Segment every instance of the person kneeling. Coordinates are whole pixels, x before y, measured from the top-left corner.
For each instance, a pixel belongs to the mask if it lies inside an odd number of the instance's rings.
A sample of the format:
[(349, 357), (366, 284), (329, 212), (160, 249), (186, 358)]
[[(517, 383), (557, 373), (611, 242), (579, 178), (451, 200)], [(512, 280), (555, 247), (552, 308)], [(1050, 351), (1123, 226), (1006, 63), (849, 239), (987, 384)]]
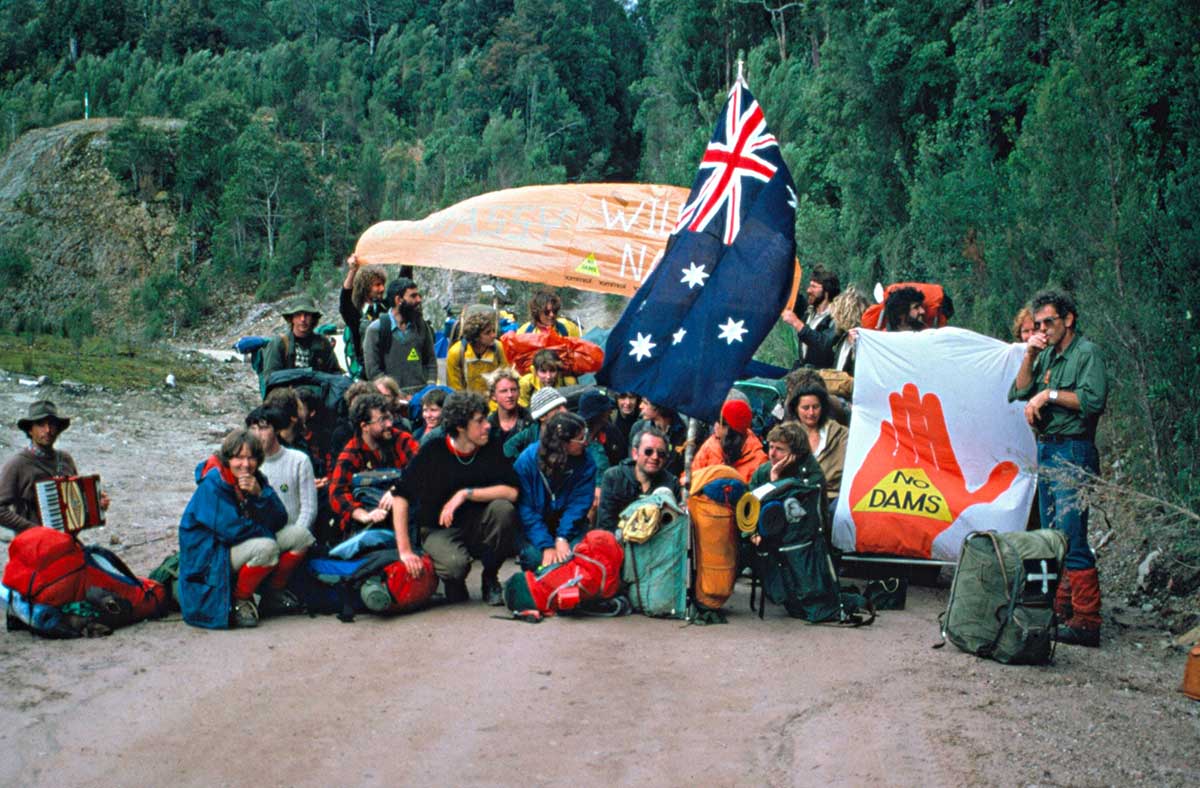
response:
[(240, 429), (227, 434), (218, 452), (196, 467), (197, 488), (184, 511), (179, 528), (180, 555), (179, 602), (186, 623), (207, 628), (252, 627), (258, 624), (258, 613), (253, 594), (267, 581), (267, 595), (281, 592), (312, 537), (305, 531), (286, 528), (288, 516), (285, 506), (259, 469), (264, 457), (262, 445), (250, 430)]
[(420, 560), (413, 550), (409, 529), (409, 507), (416, 506), (421, 543), (442, 580), (447, 602), (461, 602), (469, 599), (465, 581), (473, 557), (482, 560), (482, 599), (489, 605), (504, 604), (497, 573), (504, 560), (512, 554), (513, 541), (519, 525), (514, 504), (518, 496), (518, 478), (497, 444), (489, 441), (488, 405), (484, 398), (475, 392), (459, 391), (448, 396), (441, 415), (445, 436), (423, 445), (392, 492), (392, 516), (400, 558), (414, 576), (420, 573)]
[(518, 510), (522, 526), (518, 547), (518, 560), (522, 569), (538, 569), (569, 560), (573, 548), (587, 531), (587, 515), (593, 501), (597, 466), (587, 450), (589, 437), (585, 421), (575, 414), (560, 413), (551, 417), (544, 426), (538, 442), (526, 448), (518, 458), (514, 467), (520, 482)]

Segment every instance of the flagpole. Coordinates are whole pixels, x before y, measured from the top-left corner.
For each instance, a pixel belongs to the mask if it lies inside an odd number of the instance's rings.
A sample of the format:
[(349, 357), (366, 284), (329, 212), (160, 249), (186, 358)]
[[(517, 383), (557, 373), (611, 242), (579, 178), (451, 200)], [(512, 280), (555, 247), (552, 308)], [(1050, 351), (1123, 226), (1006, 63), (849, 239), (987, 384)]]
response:
[(689, 496), (689, 492), (692, 473), (691, 467), (695, 452), (695, 446), (699, 433), (699, 422), (696, 418), (688, 417), (688, 427), (684, 458), (685, 465), (684, 474), (684, 486), (682, 492), (682, 498), (685, 503)]

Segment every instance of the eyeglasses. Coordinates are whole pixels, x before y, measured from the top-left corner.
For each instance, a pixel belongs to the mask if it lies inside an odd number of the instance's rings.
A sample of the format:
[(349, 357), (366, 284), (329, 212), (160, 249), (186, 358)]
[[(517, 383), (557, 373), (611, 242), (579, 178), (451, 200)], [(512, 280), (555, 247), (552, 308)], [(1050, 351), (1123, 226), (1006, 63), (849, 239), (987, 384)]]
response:
[(1062, 319), (1061, 317), (1057, 316), (1049, 317), (1042, 320), (1034, 320), (1033, 323), (1035, 329), (1042, 328), (1049, 328), (1056, 322)]
[(585, 444), (589, 441), (589, 437), (586, 432), (575, 438), (570, 439), (568, 443), (577, 444)]
[(547, 307), (543, 310), (543, 314), (548, 315), (556, 315), (560, 313), (560, 309), (552, 307)]
[(652, 457), (656, 456), (664, 459), (668, 457), (668, 451), (664, 449), (647, 448), (642, 450), (642, 455), (646, 457)]
[(388, 415), (387, 417), (383, 417), (369, 421), (366, 423), (372, 425), (379, 424), (390, 424), (394, 423), (394, 419)]

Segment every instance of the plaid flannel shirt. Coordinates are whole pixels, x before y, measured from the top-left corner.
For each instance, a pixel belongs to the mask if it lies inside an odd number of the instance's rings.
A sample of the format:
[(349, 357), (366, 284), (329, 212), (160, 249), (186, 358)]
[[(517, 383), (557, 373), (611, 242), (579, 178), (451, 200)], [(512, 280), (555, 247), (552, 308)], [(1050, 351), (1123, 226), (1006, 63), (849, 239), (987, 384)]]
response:
[(363, 508), (364, 504), (354, 499), (353, 476), (360, 471), (405, 467), (417, 453), (419, 446), (410, 433), (400, 430), (392, 446), (384, 446), (380, 452), (371, 451), (358, 433), (349, 441), (338, 456), (330, 476), (329, 493), (330, 505), (338, 519), (339, 528), (344, 536), (353, 531), (352, 515), (355, 509)]

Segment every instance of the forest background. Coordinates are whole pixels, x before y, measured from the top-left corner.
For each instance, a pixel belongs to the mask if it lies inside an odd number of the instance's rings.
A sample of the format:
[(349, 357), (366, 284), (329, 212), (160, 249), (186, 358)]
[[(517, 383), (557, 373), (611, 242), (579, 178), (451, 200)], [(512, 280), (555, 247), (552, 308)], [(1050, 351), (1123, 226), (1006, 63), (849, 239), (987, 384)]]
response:
[[(1113, 387), (1101, 438), (1111, 480), (1153, 499), (1127, 499), (1140, 517), (1155, 519), (1178, 556), (1199, 565), (1197, 449), (1200, 444), (1200, 336), (1195, 328), (1200, 238), (1200, 11), (1195, 3), (1064, 0), (626, 0), (7, 0), (0, 8), (0, 144), (7, 150), (23, 132), (84, 116), (126, 118), (111, 134), (105, 162), (135, 200), (169, 200), (177, 218), (171, 254), (132, 291), (151, 335), (169, 320), (200, 321), (217, 282), (271, 299), (292, 288), (322, 285), (364, 228), (383, 218), (417, 218), (476, 194), (524, 184), (608, 180), (690, 184), (740, 56), (798, 186), (797, 240), (802, 264), (821, 263), (868, 291), (875, 281), (920, 280), (941, 282), (955, 298), (956, 324), (1006, 338), (1013, 315), (1034, 290), (1051, 283), (1071, 289), (1079, 299), (1083, 331), (1106, 350)], [(0, 238), (0, 288), (19, 285), (39, 239), (19, 229)], [(183, 123), (142, 123), (141, 118), (181, 118)]]

